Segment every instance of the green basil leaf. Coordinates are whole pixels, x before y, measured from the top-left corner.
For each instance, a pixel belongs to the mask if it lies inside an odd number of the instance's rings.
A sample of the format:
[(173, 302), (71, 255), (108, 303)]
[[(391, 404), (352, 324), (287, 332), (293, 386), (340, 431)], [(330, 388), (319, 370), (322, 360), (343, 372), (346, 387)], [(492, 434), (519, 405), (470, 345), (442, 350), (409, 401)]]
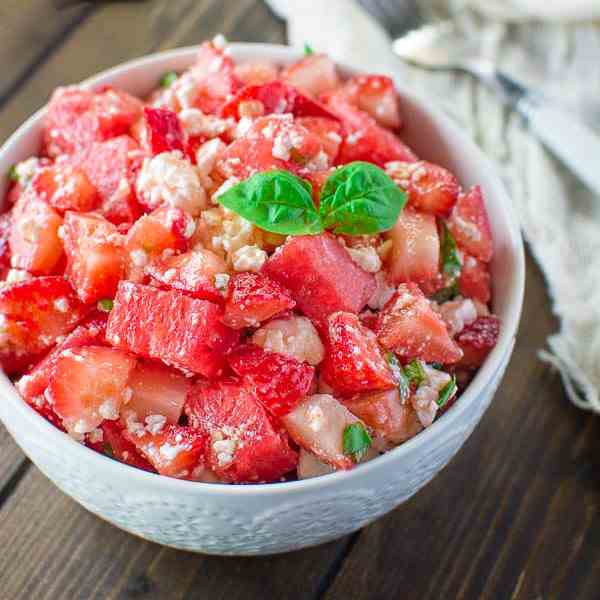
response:
[(285, 235), (319, 234), (323, 231), (321, 220), (312, 200), (312, 188), (310, 184), (289, 172), (281, 170), (273, 170), (268, 172), (258, 173), (231, 188), (217, 198), (218, 202), (264, 230)]
[(17, 169), (17, 165), (14, 165), (10, 167), (10, 168), (7, 175), (9, 180), (13, 182), (19, 182), (19, 177)]
[(105, 312), (110, 312), (112, 309), (114, 304), (112, 299), (102, 299), (97, 302), (97, 306), (98, 310)]
[(401, 402), (404, 403), (408, 400), (411, 394), (410, 384), (410, 380), (402, 368), (398, 359), (392, 352), (386, 352), (385, 357), (391, 369), (393, 377), (397, 384)]
[(430, 298), (439, 304), (446, 302), (453, 299), (459, 295), (460, 291), (458, 283), (455, 280), (452, 284), (434, 293)]
[(162, 76), (159, 83), (161, 87), (166, 88), (170, 87), (178, 78), (178, 74), (174, 71), (169, 71)]
[(336, 170), (327, 180), (323, 188), (320, 201), (320, 213), (325, 229), (333, 228), (334, 233), (355, 235), (372, 234), (390, 229), (396, 222), (399, 214), (406, 202), (406, 195), (382, 169), (370, 163), (357, 161), (348, 164)]
[(457, 390), (456, 377), (457, 376), (453, 375), (451, 380), (440, 390), (438, 397), (436, 401), (437, 405), (441, 408), (453, 397)]
[(409, 379), (410, 383), (414, 384), (417, 388), (422, 384), (425, 379), (426, 375), (421, 362), (414, 358), (411, 362), (404, 367), (404, 372)]
[(308, 56), (314, 54), (314, 50), (312, 48), (308, 43), (304, 43), (304, 52), (305, 56)]
[(351, 456), (354, 462), (358, 462), (364, 455), (372, 443), (372, 439), (363, 424), (359, 422), (347, 426), (343, 432), (343, 450), (344, 454)]
[(445, 274), (454, 279), (460, 276), (462, 265), (458, 255), (456, 242), (445, 223), (442, 223), (442, 233), (440, 243), (440, 250), (442, 270)]

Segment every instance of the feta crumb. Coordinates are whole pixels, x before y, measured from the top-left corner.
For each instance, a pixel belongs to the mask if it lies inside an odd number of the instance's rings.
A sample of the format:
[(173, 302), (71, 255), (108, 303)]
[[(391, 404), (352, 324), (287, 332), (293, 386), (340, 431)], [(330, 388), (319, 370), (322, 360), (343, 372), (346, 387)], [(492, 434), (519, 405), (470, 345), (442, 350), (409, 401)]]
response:
[(164, 427), (166, 423), (166, 417), (162, 415), (156, 414), (152, 415), (148, 415), (145, 419), (146, 429), (149, 433), (155, 435), (161, 432)]
[(447, 326), (450, 336), (453, 337), (462, 331), (466, 325), (473, 323), (477, 319), (478, 313), (476, 307), (471, 299), (465, 299), (459, 296), (455, 299), (444, 303), (439, 306), (437, 310)]
[(246, 245), (235, 251), (232, 256), (232, 263), (235, 270), (239, 272), (249, 271), (258, 272), (267, 260), (267, 254), (265, 251), (254, 245)]
[(230, 278), (230, 275), (226, 273), (217, 273), (214, 278), (214, 282), (215, 286), (221, 293), (226, 294)]
[(218, 49), (222, 49), (221, 50), (225, 48), (227, 44), (227, 40), (225, 36), (221, 33), (215, 35), (212, 41), (213, 45)]
[(357, 143), (363, 136), (364, 138), (364, 132), (360, 131), (356, 131), (346, 137), (346, 143), (349, 145), (353, 145)]
[(112, 399), (107, 399), (99, 406), (98, 413), (105, 419), (110, 420), (114, 420), (118, 418), (119, 414), (116, 405), (115, 401)]
[(439, 408), (437, 402), (440, 392), (451, 379), (449, 374), (431, 367), (423, 363), (422, 364), (425, 375), (425, 380), (419, 387), (411, 399), (412, 404), (423, 427), (427, 427), (432, 424)]
[(354, 248), (348, 247), (346, 248), (353, 261), (364, 270), (370, 273), (376, 273), (381, 270), (382, 262), (375, 248), (371, 246), (363, 247)]
[(137, 249), (130, 252), (129, 255), (132, 262), (136, 267), (143, 268), (148, 264), (149, 260), (149, 255), (142, 249)]
[(185, 450), (187, 446), (178, 444), (172, 445), (168, 443), (164, 443), (159, 449), (160, 456), (167, 461), (171, 461), (175, 459), (181, 451)]
[(390, 285), (387, 280), (385, 273), (380, 271), (375, 274), (375, 278), (377, 286), (374, 293), (368, 301), (369, 308), (376, 310), (381, 310), (393, 296), (396, 290), (396, 287)]
[(63, 297), (56, 299), (53, 304), (56, 310), (62, 313), (66, 313), (68, 311), (69, 307), (69, 303), (67, 299)]

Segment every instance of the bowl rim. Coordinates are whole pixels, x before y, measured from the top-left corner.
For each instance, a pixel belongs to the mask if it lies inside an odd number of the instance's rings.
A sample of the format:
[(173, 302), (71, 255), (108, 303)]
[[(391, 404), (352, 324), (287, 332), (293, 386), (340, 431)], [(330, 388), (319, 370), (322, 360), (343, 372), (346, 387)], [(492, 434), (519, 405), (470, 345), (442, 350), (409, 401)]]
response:
[[(457, 403), (430, 426), (399, 446), (349, 471), (339, 471), (319, 477), (293, 481), (244, 485), (200, 482), (172, 478), (144, 471), (98, 453), (79, 443), (47, 421), (27, 404), (4, 373), (0, 371), (0, 393), (9, 412), (15, 412), (27, 423), (40, 430), (53, 446), (63, 446), (67, 452), (75, 452), (82, 462), (92, 463), (92, 468), (113, 472), (115, 479), (126, 476), (142, 484), (164, 486), (175, 492), (233, 496), (289, 495), (308, 491), (315, 488), (328, 489), (350, 483), (358, 483), (361, 478), (378, 471), (383, 471), (394, 463), (401, 463), (403, 456), (424, 446), (438, 444), (460, 424), (463, 416), (502, 367), (506, 355), (512, 352), (522, 310), (525, 280), (525, 264), (523, 243), (517, 218), (503, 183), (497, 174), (497, 169), (468, 136), (462, 133), (450, 117), (417, 93), (403, 88), (396, 80), (400, 93), (423, 109), (438, 126), (442, 125), (475, 155), (478, 161), (489, 172), (495, 195), (501, 197), (513, 254), (514, 270), (507, 305), (508, 318), (504, 318), (498, 342)], [(92, 88), (118, 76), (157, 63), (172, 61), (191, 62), (198, 48), (197, 44), (155, 53), (122, 63), (84, 80), (80, 85)], [(257, 57), (285, 64), (300, 58), (303, 51), (285, 45), (261, 43), (229, 43), (231, 55), (243, 61)], [(8, 152), (42, 118), (46, 110), (44, 106), (27, 119), (0, 148), (0, 165)], [(336, 60), (341, 72), (356, 73), (361, 70)]]

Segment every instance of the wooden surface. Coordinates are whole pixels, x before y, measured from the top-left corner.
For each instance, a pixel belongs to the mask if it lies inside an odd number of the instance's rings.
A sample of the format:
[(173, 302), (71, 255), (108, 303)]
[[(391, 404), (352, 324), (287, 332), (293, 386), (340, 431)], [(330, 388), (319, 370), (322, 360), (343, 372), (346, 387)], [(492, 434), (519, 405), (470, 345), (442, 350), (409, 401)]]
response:
[[(600, 423), (598, 418), (579, 412), (568, 403), (557, 375), (535, 358), (547, 335), (556, 329), (542, 277), (529, 257), (525, 310), (514, 356), (491, 408), (457, 457), (431, 484), (397, 510), (356, 534), (325, 546), (276, 557), (244, 559), (205, 557), (174, 551), (136, 539), (91, 515), (53, 487), (22, 454), (4, 430), (0, 428), (0, 600), (111, 599), (266, 599), (291, 598), (436, 600), (440, 599), (583, 600), (600, 598)], [(0, 63), (4, 66), (0, 86), (0, 140), (4, 140), (30, 113), (43, 104), (55, 85), (77, 81), (116, 63), (160, 49), (194, 43), (221, 31), (233, 40), (284, 42), (285, 29), (258, 0), (151, 0), (144, 3), (84, 3), (56, 12), (50, 0), (3, 0), (0, 6)], [(451, 83), (464, 111), (481, 109), (481, 101), (494, 102), (471, 82), (457, 77)], [(429, 76), (434, 90), (449, 84), (443, 76)]]

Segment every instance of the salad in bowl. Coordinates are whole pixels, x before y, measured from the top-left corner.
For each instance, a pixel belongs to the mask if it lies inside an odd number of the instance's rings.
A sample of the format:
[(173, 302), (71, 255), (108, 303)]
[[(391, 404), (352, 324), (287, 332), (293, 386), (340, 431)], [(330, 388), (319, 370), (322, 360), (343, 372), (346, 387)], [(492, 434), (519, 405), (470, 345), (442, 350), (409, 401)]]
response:
[(149, 96), (141, 99), (115, 87), (62, 87), (53, 92), (45, 117), (39, 153), (14, 165), (0, 223), (0, 362), (26, 403), (61, 431), (95, 451), (137, 468), (174, 478), (211, 483), (243, 484), (280, 482), (354, 469), (420, 434), (455, 404), (496, 344), (503, 326), (491, 310), (492, 232), (481, 187), (463, 188), (456, 176), (442, 166), (421, 159), (402, 139), (402, 104), (390, 78), (379, 75), (342, 76), (328, 56), (311, 52), (285, 68), (266, 60), (236, 63), (219, 40), (202, 44), (192, 65), (182, 72), (167, 71)]

